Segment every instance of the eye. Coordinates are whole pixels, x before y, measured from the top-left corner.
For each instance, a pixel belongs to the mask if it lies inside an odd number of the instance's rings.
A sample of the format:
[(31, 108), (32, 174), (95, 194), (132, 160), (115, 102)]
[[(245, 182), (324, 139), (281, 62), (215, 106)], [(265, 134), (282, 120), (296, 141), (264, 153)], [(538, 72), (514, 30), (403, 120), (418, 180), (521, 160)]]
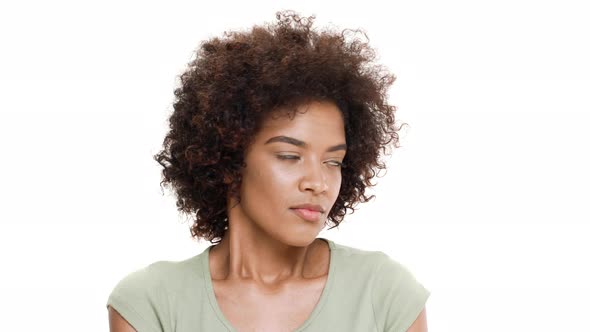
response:
[(328, 164), (329, 162), (332, 166), (341, 167), (343, 166), (343, 163), (338, 161), (328, 161)]
[(277, 158), (283, 160), (298, 160), (301, 158), (297, 155), (277, 155)]

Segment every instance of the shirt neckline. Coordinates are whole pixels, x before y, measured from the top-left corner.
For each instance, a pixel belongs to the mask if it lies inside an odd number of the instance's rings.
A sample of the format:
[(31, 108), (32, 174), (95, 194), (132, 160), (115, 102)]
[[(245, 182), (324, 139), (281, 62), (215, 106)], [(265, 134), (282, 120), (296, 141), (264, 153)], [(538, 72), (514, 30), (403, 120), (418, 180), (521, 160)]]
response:
[[(319, 239), (326, 241), (329, 245), (330, 255), (329, 267), (327, 280), (319, 300), (309, 317), (293, 332), (303, 331), (319, 314), (328, 298), (333, 282), (334, 278), (335, 262), (334, 258), (335, 254), (335, 246), (334, 242), (328, 239), (319, 237)], [(203, 278), (210, 305), (220, 321), (224, 324), (229, 331), (233, 332), (237, 331), (225, 317), (220, 308), (214, 293), (209, 265), (209, 251), (215, 245), (211, 245), (205, 250), (202, 261)]]

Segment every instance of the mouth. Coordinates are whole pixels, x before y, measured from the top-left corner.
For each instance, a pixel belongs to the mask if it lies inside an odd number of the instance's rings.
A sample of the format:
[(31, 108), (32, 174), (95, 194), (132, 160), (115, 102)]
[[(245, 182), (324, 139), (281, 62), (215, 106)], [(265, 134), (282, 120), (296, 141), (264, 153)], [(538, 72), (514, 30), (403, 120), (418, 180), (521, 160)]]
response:
[(290, 210), (292, 211), (301, 218), (309, 222), (318, 222), (322, 213), (319, 211), (303, 208), (291, 208)]

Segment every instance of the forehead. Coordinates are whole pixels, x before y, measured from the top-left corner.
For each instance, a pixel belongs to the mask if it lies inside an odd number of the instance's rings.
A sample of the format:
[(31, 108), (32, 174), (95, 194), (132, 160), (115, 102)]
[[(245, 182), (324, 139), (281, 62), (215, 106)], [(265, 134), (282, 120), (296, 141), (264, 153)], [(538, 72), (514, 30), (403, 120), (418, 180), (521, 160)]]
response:
[(345, 139), (344, 124), (342, 113), (335, 103), (328, 101), (314, 101), (305, 104), (299, 105), (292, 115), (285, 109), (278, 109), (264, 119), (256, 136), (261, 140), (279, 134), (290, 134), (297, 138), (312, 142), (319, 139), (325, 139), (333, 141), (342, 141), (343, 144)]

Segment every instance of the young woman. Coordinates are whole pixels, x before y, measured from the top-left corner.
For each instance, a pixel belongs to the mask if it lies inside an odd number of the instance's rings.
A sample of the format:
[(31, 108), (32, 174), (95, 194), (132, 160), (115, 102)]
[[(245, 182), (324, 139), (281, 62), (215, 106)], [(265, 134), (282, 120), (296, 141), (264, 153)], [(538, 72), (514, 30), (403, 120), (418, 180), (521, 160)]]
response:
[(430, 294), (406, 268), (380, 251), (365, 251), (316, 237), (327, 224), (336, 227), (357, 203), (369, 201), (365, 191), (378, 170), (386, 167), (379, 159), (390, 145), (398, 146), (397, 123), (394, 116), (395, 108), (386, 102), (387, 89), (395, 78), (374, 62), (374, 51), (359, 39), (347, 40), (346, 34), (312, 30), (313, 16), (304, 20), (292, 12), (279, 12), (275, 25), (255, 26), (248, 32), (232, 32), (202, 43), (196, 58), (182, 76), (163, 149), (155, 158), (163, 167), (163, 182), (175, 190), (179, 210), (195, 217), (190, 231), (194, 237), (211, 241), (212, 245), (196, 256), (179, 262), (160, 261), (132, 273), (119, 282), (107, 300), (111, 332), (202, 331), (365, 331), (427, 332), (425, 304)]

